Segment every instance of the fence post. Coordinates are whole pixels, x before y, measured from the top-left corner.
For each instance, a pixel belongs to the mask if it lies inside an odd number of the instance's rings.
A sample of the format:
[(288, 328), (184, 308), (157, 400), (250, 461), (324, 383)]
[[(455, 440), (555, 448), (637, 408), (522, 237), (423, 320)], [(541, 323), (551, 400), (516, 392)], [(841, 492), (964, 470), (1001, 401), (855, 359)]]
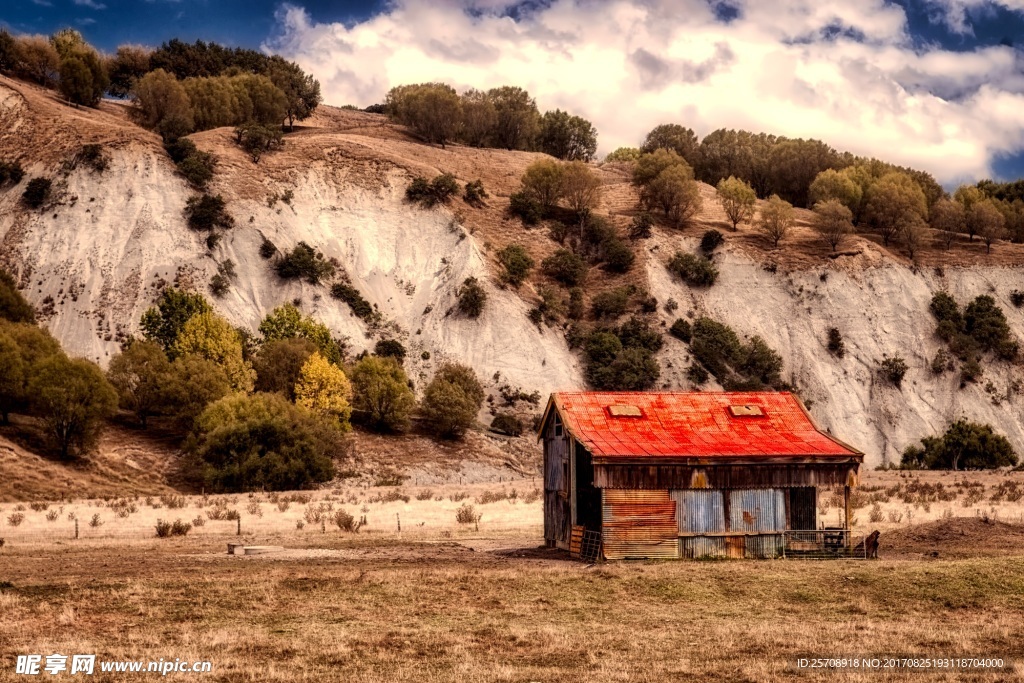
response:
[(325, 518), (321, 516), (322, 533), (326, 533), (326, 527)]
[(75, 523), (75, 540), (79, 539), (79, 523), (77, 517), (74, 521)]
[(241, 534), (241, 527), (240, 516), (236, 519), (237, 525), (236, 535), (240, 536)]
[(399, 513), (396, 512), (397, 531), (400, 535), (401, 531), (401, 527)]

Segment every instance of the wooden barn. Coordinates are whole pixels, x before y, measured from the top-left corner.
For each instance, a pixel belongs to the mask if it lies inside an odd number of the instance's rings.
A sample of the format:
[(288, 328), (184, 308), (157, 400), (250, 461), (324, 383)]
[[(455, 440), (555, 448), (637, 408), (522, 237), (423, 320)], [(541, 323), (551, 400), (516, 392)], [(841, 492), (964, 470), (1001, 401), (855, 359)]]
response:
[[(562, 392), (551, 395), (538, 432), (544, 443), (544, 521), (546, 544), (580, 553), (584, 544), (606, 559), (645, 558), (772, 557), (850, 550), (849, 490), (857, 484), (863, 453), (818, 428), (798, 398), (786, 392), (713, 393), (709, 392)], [(834, 528), (819, 528), (817, 498), (819, 487), (843, 487), (845, 495), (844, 523)]]

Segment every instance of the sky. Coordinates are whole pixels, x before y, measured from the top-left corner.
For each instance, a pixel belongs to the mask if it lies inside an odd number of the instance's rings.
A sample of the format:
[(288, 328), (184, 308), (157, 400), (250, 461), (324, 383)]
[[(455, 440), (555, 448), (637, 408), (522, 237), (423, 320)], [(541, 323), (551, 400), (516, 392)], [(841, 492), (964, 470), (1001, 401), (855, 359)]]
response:
[(279, 52), (319, 78), (327, 103), (365, 106), (382, 100), (389, 87), (405, 82), (444, 81), (459, 89), (519, 84), (534, 94), (542, 111), (558, 107), (592, 120), (599, 132), (599, 154), (639, 144), (647, 131), (661, 122), (683, 123), (701, 136), (722, 127), (825, 140), (835, 148), (928, 170), (947, 187), (987, 177), (1009, 179), (1024, 176), (1024, 0), (771, 0), (289, 0), (2, 0), (0, 22), (17, 32), (49, 33), (63, 26), (75, 26), (96, 46), (109, 52), (124, 41), (154, 46), (169, 38), (200, 39)]

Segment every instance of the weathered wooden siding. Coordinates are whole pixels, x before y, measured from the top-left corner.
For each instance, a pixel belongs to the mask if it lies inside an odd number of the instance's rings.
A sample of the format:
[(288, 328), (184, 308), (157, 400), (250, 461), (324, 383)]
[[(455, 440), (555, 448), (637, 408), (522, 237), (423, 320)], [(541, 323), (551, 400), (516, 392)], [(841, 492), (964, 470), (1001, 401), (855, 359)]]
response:
[(553, 418), (548, 421), (544, 437), (544, 529), (545, 539), (560, 547), (568, 547), (571, 525), (569, 492), (569, 438), (567, 432), (556, 425), (557, 420)]
[(845, 485), (851, 476), (856, 479), (857, 466), (845, 464), (743, 465), (730, 465), (699, 467), (680, 465), (625, 465), (596, 463), (595, 468), (595, 484), (598, 488), (662, 490), (671, 489), (731, 489), (809, 487)]

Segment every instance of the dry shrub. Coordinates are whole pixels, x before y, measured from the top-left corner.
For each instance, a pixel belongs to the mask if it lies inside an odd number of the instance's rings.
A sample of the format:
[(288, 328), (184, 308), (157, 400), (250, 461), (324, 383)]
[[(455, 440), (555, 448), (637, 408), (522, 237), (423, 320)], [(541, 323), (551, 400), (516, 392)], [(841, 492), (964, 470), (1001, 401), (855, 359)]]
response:
[(483, 517), (477, 514), (473, 505), (464, 502), (456, 511), (456, 521), (460, 524), (471, 524), (476, 523)]
[(187, 501), (184, 496), (171, 494), (169, 495), (162, 495), (160, 499), (164, 506), (165, 506), (169, 509), (180, 509), (186, 507)]
[(99, 514), (100, 513), (95, 513), (92, 517), (89, 522), (89, 526), (93, 528), (99, 528), (103, 523)]
[(56, 521), (59, 516), (59, 512), (56, 510), (50, 510), (46, 515), (47, 521), (52, 522)]
[(252, 500), (247, 504), (246, 508), (248, 515), (254, 516), (258, 518), (262, 518), (263, 514), (260, 504), (257, 500)]
[(20, 512), (16, 512), (7, 517), (8, 524), (13, 527), (19, 526), (23, 521), (25, 517), (24, 513)]
[(470, 497), (470, 494), (467, 492), (461, 491), (453, 494), (448, 497), (451, 502), (460, 502)]
[(523, 499), (525, 504), (531, 504), (535, 502), (540, 499), (541, 494), (539, 488), (535, 488), (526, 494)]
[(202, 516), (196, 516), (192, 521), (192, 526), (197, 528), (201, 527), (205, 525), (206, 521)]
[(358, 531), (360, 524), (355, 520), (354, 516), (343, 510), (339, 510), (334, 513), (333, 521), (339, 528), (340, 530), (353, 533)]
[(431, 500), (434, 496), (433, 490), (428, 489), (424, 489), (416, 494), (416, 500), (421, 501), (427, 500)]
[(400, 501), (407, 503), (411, 500), (410, 496), (403, 493), (399, 490), (395, 489), (384, 493), (379, 493), (375, 496), (369, 498), (367, 502), (374, 503), (386, 503)]
[(283, 513), (287, 512), (290, 506), (290, 502), (286, 500), (279, 500), (277, 503), (277, 507), (279, 512)]
[(32, 510), (37, 512), (41, 512), (46, 511), (49, 507), (48, 503), (40, 502), (31, 502), (29, 505)]
[(883, 513), (880, 506), (877, 502), (872, 505), (869, 514), (869, 521), (873, 523), (880, 523), (883, 519)]

